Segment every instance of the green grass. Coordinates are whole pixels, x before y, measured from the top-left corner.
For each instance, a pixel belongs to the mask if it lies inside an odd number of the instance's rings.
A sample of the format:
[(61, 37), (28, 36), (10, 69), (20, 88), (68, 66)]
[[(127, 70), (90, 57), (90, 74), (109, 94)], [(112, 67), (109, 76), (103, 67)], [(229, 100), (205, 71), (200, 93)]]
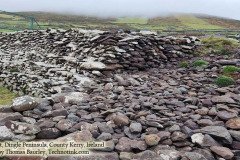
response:
[(235, 73), (240, 71), (240, 68), (235, 66), (224, 66), (223, 69), (223, 73), (226, 74), (230, 74)]
[(200, 59), (201, 60), (198, 60), (194, 61), (192, 65), (195, 67), (202, 67), (208, 65), (208, 62)]
[(128, 24), (143, 24), (141, 25), (146, 24), (148, 23), (148, 19), (147, 18), (133, 17), (125, 17), (123, 18), (119, 18), (115, 21), (113, 23)]
[(214, 25), (213, 25), (209, 23), (208, 22), (196, 17), (197, 16), (189, 15), (183, 15), (179, 16), (176, 16), (176, 17), (181, 23), (181, 24), (185, 26), (189, 29), (222, 29), (222, 27)]
[(0, 20), (3, 19), (8, 19), (12, 20), (10, 19), (14, 20), (18, 20), (23, 19), (21, 17), (17, 16), (9, 15), (2, 13), (0, 13)]
[[(232, 28), (239, 29), (240, 21), (235, 21), (227, 19), (222, 19), (215, 17), (206, 17), (197, 15), (187, 14), (173, 15), (165, 16), (154, 18), (133, 17), (115, 18), (102, 18), (90, 17), (74, 15), (68, 15), (52, 13), (44, 12), (23, 12), (19, 14), (30, 16), (34, 16), (37, 20), (40, 25), (42, 25), (42, 29), (51, 28), (60, 28), (67, 29), (72, 28), (95, 29), (108, 29), (118, 29), (145, 30), (164, 32), (174, 32), (182, 34), (191, 34), (189, 30), (192, 30), (192, 32), (197, 31), (196, 33), (199, 34), (203, 31), (200, 30), (210, 30), (227, 29)], [(23, 18), (19, 16), (4, 15), (3, 13), (0, 13), (0, 32), (8, 32), (12, 30), (23, 30), (29, 28), (29, 22)], [(189, 31), (185, 33), (181, 32), (187, 30)], [(223, 49), (222, 52), (226, 52)], [(35, 29), (37, 27), (35, 24)]]
[(124, 28), (130, 28), (138, 30), (152, 30), (154, 29), (150, 29), (148, 24), (148, 20), (147, 18), (133, 17), (125, 17), (123, 18), (119, 18), (115, 20), (114, 20), (110, 23), (117, 25), (119, 25)]
[(215, 82), (215, 84), (216, 84), (220, 87), (226, 87), (230, 85), (234, 85), (235, 83), (234, 79), (230, 77), (226, 76), (221, 76), (217, 78)]
[(1, 29), (0, 27), (0, 32), (13, 32), (13, 30), (5, 29)]
[(12, 98), (13, 99), (17, 96), (15, 95), (17, 94), (13, 93), (7, 89), (3, 87), (0, 87), (0, 105), (7, 105), (11, 103), (12, 102)]
[(187, 61), (184, 61), (180, 62), (179, 66), (182, 68), (186, 68), (190, 65), (189, 64)]
[(228, 55), (234, 53), (235, 53), (236, 49), (240, 47), (239, 42), (237, 40), (228, 38), (220, 37), (211, 36), (211, 37), (201, 39), (201, 40), (204, 45), (198, 50), (199, 54), (211, 54)]

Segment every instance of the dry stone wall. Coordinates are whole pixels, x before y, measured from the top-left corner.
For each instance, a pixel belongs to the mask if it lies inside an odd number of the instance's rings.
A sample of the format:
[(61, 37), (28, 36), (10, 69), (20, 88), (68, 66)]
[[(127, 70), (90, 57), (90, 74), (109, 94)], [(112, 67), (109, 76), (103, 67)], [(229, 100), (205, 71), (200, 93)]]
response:
[[(179, 67), (179, 61), (184, 59), (192, 62), (196, 60), (192, 53), (199, 41), (194, 37), (163, 37), (149, 33), (89, 31), (81, 30), (47, 30), (45, 31), (28, 31), (11, 34), (0, 34), (0, 41), (0, 78), (3, 85), (10, 87), (14, 90), (37, 96), (24, 96), (16, 98), (10, 106), (0, 107), (0, 140), (18, 140), (22, 141), (43, 140), (60, 141), (73, 140), (78, 142), (87, 141), (106, 141), (106, 147), (99, 150), (91, 150), (92, 154), (87, 157), (50, 157), (46, 158), (40, 157), (21, 157), (21, 159), (62, 159), (91, 160), (95, 159), (106, 160), (146, 160), (205, 160), (240, 159), (240, 120), (239, 116), (240, 108), (240, 81), (236, 80), (234, 85), (220, 88), (213, 83), (219, 73), (220, 75), (224, 65), (239, 65), (239, 56), (236, 52), (227, 59), (223, 56), (213, 55), (204, 57), (210, 64), (200, 68), (192, 66), (185, 68)], [(39, 99), (35, 97), (48, 97)]]
[(80, 91), (84, 85), (94, 85), (97, 78), (101, 76), (105, 72), (109, 71), (114, 72), (120, 69), (129, 70), (143, 70), (159, 66), (161, 64), (193, 52), (197, 39), (194, 37), (184, 37), (180, 38), (174, 37), (163, 37), (153, 34), (149, 34), (130, 32), (110, 32), (94, 30), (56, 30), (51, 29), (44, 31), (27, 31), (10, 34), (0, 34), (0, 58), (1, 62), (0, 69), (0, 79), (2, 84), (11, 88), (12, 90), (21, 92), (25, 94), (31, 94), (35, 96), (44, 97), (67, 90)]

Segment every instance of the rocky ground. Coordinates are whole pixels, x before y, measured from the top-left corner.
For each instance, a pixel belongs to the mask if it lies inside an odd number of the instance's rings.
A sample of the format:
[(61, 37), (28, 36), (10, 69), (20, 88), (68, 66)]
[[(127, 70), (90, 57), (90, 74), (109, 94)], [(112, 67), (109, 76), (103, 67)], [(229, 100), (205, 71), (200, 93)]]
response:
[[(23, 140), (64, 139), (80, 141), (88, 141), (93, 140), (106, 141), (107, 148), (92, 151), (94, 154), (85, 159), (129, 160), (133, 159), (142, 160), (148, 159), (163, 160), (209, 160), (240, 159), (240, 120), (239, 116), (240, 98), (240, 81), (236, 80), (235, 85), (220, 88), (214, 84), (215, 79), (221, 72), (223, 66), (231, 64), (238, 65), (240, 61), (238, 53), (228, 57), (212, 55), (203, 57), (209, 64), (204, 67), (191, 67), (183, 68), (179, 67), (179, 61), (186, 60), (190, 63), (199, 58), (192, 54), (199, 43), (195, 37), (175, 38), (124, 32), (116, 33), (93, 31), (61, 31), (50, 30), (46, 31), (25, 32), (9, 35), (0, 35), (1, 61), (1, 80), (3, 85), (12, 87), (14, 91), (45, 98), (35, 98), (28, 96), (16, 98), (11, 106), (2, 107), (0, 114), (0, 140)], [(56, 158), (58, 159), (70, 159), (69, 157)], [(46, 159), (56, 159), (52, 156)]]

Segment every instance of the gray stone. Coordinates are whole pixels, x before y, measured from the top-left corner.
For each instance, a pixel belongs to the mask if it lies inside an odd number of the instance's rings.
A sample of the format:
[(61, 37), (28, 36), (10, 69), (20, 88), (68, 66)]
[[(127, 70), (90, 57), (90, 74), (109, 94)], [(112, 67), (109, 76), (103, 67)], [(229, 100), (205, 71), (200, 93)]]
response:
[(9, 129), (5, 126), (0, 126), (0, 132), (1, 130), (0, 135), (0, 140), (3, 141), (10, 140), (14, 137), (14, 133)]
[(56, 129), (57, 128), (61, 131), (66, 131), (72, 127), (74, 126), (72, 125), (74, 125), (72, 121), (66, 119), (62, 119), (64, 120), (60, 120), (56, 125)]
[(176, 150), (166, 149), (161, 149), (163, 150), (158, 150), (157, 153), (158, 156), (159, 154), (159, 158), (160, 157), (164, 160), (178, 160), (181, 156), (180, 152)]
[(181, 130), (179, 125), (175, 125), (177, 124), (174, 125), (169, 128), (169, 132), (180, 131)]
[(128, 152), (132, 150), (133, 149), (138, 149), (144, 151), (142, 150), (146, 150), (147, 146), (145, 142), (143, 141), (132, 140), (128, 138), (124, 137), (123, 137), (121, 138), (120, 138), (118, 143), (115, 147), (116, 150), (123, 152)]
[(232, 129), (240, 129), (240, 118), (239, 117), (237, 118), (229, 119), (226, 123), (225, 125), (229, 128)]
[(154, 160), (158, 157), (156, 153), (152, 151), (148, 150), (141, 152), (136, 154), (132, 157), (133, 159), (142, 160)]
[(211, 135), (216, 137), (222, 140), (223, 140), (224, 143), (231, 144), (232, 142), (232, 138), (230, 134), (227, 129), (221, 126), (209, 126), (205, 127), (201, 129), (196, 130), (193, 132), (198, 133), (203, 133)]
[(0, 113), (0, 124), (1, 126), (5, 124), (7, 121), (11, 121), (12, 119), (12, 121), (19, 120), (23, 117), (20, 113), (16, 112), (14, 113)]
[(43, 129), (38, 133), (36, 137), (39, 139), (54, 139), (58, 138), (62, 135), (60, 130), (56, 128), (45, 128)]
[(113, 119), (113, 121), (116, 125), (120, 127), (128, 125), (130, 122), (129, 123), (129, 118), (127, 116), (123, 115), (116, 115)]
[(209, 148), (211, 149), (211, 151), (220, 156), (224, 158), (225, 159), (232, 159), (234, 155), (230, 149), (225, 147), (213, 146)]
[(34, 135), (28, 135), (22, 134), (18, 134), (16, 135), (11, 139), (14, 141), (31, 141), (35, 139), (37, 137)]
[(9, 121), (5, 124), (7, 128), (11, 129), (14, 133), (18, 134), (33, 135), (38, 133), (39, 131), (40, 133), (40, 129), (39, 127), (35, 125), (22, 122), (13, 121)]
[(106, 141), (112, 139), (112, 135), (110, 133), (106, 133), (104, 132), (100, 135), (99, 135), (97, 139), (99, 140)]
[(237, 114), (232, 112), (224, 111), (219, 111), (217, 114), (218, 117), (223, 120), (227, 120), (231, 119), (238, 116), (237, 115)]
[(132, 123), (131, 123), (129, 128), (132, 133), (140, 133), (142, 131), (142, 127), (141, 123), (138, 123), (134, 122)]
[(217, 103), (224, 103), (230, 104), (234, 103), (232, 104), (237, 103), (230, 97), (225, 95), (223, 96), (216, 96), (212, 98), (212, 102)]
[(240, 141), (240, 131), (230, 130), (229, 131), (229, 132), (233, 138), (237, 140), (238, 141)]
[(198, 153), (194, 152), (185, 152), (184, 156), (191, 160), (207, 160), (204, 156)]
[(153, 146), (158, 144), (160, 140), (160, 136), (159, 138), (157, 134), (149, 134), (151, 135), (146, 135), (144, 138), (147, 145), (149, 146)]
[(32, 97), (28, 96), (22, 96), (24, 97), (20, 97), (16, 98), (13, 100), (12, 109), (19, 112), (30, 110), (31, 110), (37, 107), (39, 103)]

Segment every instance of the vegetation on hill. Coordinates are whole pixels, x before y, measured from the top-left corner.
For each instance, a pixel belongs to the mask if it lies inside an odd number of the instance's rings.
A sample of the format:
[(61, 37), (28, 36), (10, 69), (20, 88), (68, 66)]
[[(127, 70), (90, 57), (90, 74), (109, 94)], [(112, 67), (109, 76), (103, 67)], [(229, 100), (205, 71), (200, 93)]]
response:
[[(146, 30), (150, 30), (162, 32), (163, 31), (178, 31), (176, 32), (187, 30), (214, 30), (235, 29), (239, 29), (240, 25), (240, 21), (221, 18), (217, 17), (196, 15), (192, 14), (172, 15), (153, 18), (148, 19), (143, 17), (133, 17), (111, 18), (100, 18), (84, 16), (73, 15), (41, 12), (21, 12), (20, 14), (27, 16), (31, 16), (35, 17), (43, 29), (46, 28), (73, 28), (96, 29), (119, 29)], [(29, 22), (23, 18), (19, 16), (13, 16), (4, 14), (0, 12), (0, 27), (1, 31), (17, 30), (28, 29), (29, 25)]]
[(199, 54), (209, 54), (214, 53), (212, 54), (228, 55), (234, 53), (240, 46), (239, 41), (234, 39), (227, 38), (221, 37), (212, 36), (210, 37), (204, 38), (201, 40), (203, 44), (203, 45), (198, 51)]
[(15, 94), (11, 92), (7, 89), (3, 87), (0, 87), (0, 105), (6, 105), (11, 103), (12, 99), (16, 97), (16, 94)]

